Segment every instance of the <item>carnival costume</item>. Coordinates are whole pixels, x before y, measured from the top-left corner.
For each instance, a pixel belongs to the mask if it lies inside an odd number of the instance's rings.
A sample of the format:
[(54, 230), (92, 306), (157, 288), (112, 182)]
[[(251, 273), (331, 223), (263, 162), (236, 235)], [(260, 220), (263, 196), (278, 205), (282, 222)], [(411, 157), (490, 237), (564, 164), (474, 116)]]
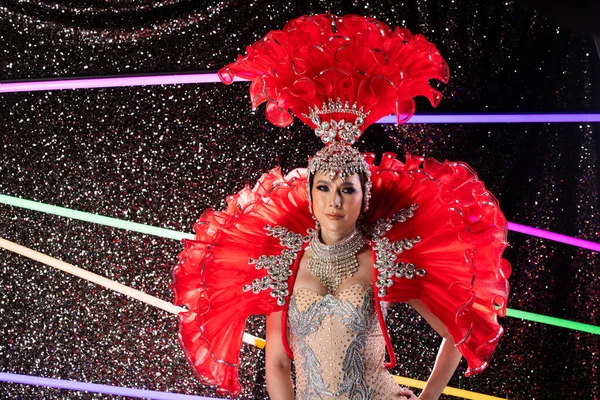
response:
[[(196, 240), (187, 240), (173, 274), (175, 303), (186, 306), (189, 311), (179, 314), (180, 342), (191, 365), (202, 380), (236, 396), (240, 391), (237, 369), (245, 322), (250, 315), (283, 311), (282, 340), (291, 358), (296, 356), (297, 394), (358, 398), (382, 398), (392, 383), (380, 378), (385, 347), (370, 346), (372, 338), (382, 336), (390, 361), (385, 367), (392, 367), (396, 360), (383, 319), (381, 303), (419, 299), (445, 325), (468, 364), (467, 376), (481, 372), (488, 364), (503, 330), (496, 318), (505, 314), (509, 285), (510, 265), (501, 257), (506, 244), (506, 222), (496, 200), (465, 162), (444, 162), (407, 155), (404, 163), (391, 153), (383, 154), (381, 163), (375, 166), (373, 154), (360, 154), (350, 146), (370, 124), (393, 112), (401, 124), (415, 113), (414, 96), (423, 95), (435, 106), (442, 96), (427, 83), (431, 78), (447, 82), (448, 67), (433, 44), (405, 29), (394, 29), (374, 19), (357, 16), (315, 15), (292, 20), (280, 31), (273, 31), (247, 49), (247, 54), (218, 72), (224, 83), (232, 83), (234, 75), (252, 80), (250, 91), (253, 109), (265, 101), (267, 119), (279, 127), (289, 126), (295, 116), (313, 128), (327, 145), (312, 158), (307, 169), (296, 169), (284, 176), (277, 167), (261, 177), (255, 187), (228, 197), (225, 211), (206, 210), (195, 225)], [(354, 285), (334, 294), (340, 279), (323, 283), (331, 292), (324, 297), (307, 289), (293, 291), (296, 273), (304, 250), (315, 237), (315, 222), (311, 214), (308, 174), (329, 173), (331, 178), (358, 173), (366, 174), (361, 232), (373, 252), (373, 286)], [(327, 259), (312, 272), (328, 275)], [(328, 339), (324, 330), (338, 335)]]

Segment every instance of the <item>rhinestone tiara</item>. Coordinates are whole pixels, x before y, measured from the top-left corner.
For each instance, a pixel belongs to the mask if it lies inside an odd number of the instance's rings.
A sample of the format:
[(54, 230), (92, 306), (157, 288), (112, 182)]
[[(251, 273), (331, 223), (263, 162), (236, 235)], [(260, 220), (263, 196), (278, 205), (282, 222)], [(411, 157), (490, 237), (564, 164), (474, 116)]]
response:
[(343, 181), (347, 176), (361, 172), (370, 175), (367, 162), (357, 149), (339, 142), (334, 142), (326, 146), (316, 153), (310, 160), (308, 166), (309, 173), (314, 174), (318, 172), (328, 175), (329, 179), (333, 180), (337, 174)]
[[(338, 140), (351, 145), (359, 138), (362, 133), (360, 128), (364, 123), (370, 112), (364, 112), (364, 106), (358, 107), (358, 103), (354, 102), (351, 107), (348, 101), (342, 102), (339, 97), (335, 102), (331, 99), (327, 102), (323, 102), (321, 109), (317, 106), (309, 107), (309, 114), (302, 114), (305, 118), (310, 118), (315, 125), (315, 132), (325, 144), (327, 144)], [(335, 120), (321, 121), (321, 115), (328, 115), (331, 114), (356, 115), (354, 122), (346, 121), (345, 119), (339, 120)]]

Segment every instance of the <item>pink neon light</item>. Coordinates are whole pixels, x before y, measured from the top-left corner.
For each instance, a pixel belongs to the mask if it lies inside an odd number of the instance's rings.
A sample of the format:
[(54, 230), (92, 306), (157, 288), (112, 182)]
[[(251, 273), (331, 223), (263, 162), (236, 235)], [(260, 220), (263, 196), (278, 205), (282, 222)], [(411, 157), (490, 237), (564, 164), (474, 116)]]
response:
[[(198, 73), (195, 74), (146, 75), (142, 76), (116, 77), (80, 78), (31, 81), (0, 83), (0, 93), (38, 91), (97, 88), (154, 85), (188, 84), (205, 83), (215, 83), (220, 81), (217, 75), (213, 73)], [(243, 79), (236, 78), (235, 81), (243, 81)]]
[(578, 247), (584, 248), (598, 252), (600, 252), (600, 243), (593, 242), (564, 235), (537, 228), (530, 227), (518, 224), (512, 222), (508, 222), (508, 229), (512, 231), (523, 233), (529, 235), (563, 243)]
[[(426, 123), (493, 123), (549, 123), (600, 122), (600, 113), (492, 113), (470, 114), (449, 114), (437, 113), (428, 115), (421, 114), (414, 115), (407, 123), (411, 124)], [(388, 124), (396, 124), (396, 117), (392, 115), (381, 118), (377, 123)]]

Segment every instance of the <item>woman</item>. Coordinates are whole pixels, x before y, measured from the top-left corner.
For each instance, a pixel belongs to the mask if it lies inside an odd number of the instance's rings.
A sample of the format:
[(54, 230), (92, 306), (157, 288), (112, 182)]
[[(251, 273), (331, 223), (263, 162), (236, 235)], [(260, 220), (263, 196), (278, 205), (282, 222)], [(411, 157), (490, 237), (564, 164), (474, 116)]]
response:
[[(290, 307), (298, 314), (312, 312), (313, 319), (320, 319), (319, 324), (302, 338), (296, 337), (292, 339), (297, 371), (302, 371), (312, 362), (317, 371), (308, 383), (303, 373), (298, 373), (296, 392), (299, 398), (337, 398), (341, 397), (368, 399), (417, 398), (409, 389), (400, 389), (391, 376), (383, 367), (385, 344), (374, 313), (372, 291), (373, 251), (365, 241), (354, 256), (358, 264), (355, 271), (345, 275), (337, 288), (332, 293), (313, 273), (310, 266), (313, 256), (310, 246), (302, 255), (294, 286)], [(353, 234), (363, 205), (364, 180), (356, 173), (343, 180), (338, 175), (331, 181), (323, 172), (318, 172), (310, 179), (313, 214), (321, 227), (314, 238), (327, 246), (338, 244)], [(294, 399), (294, 392), (291, 376), (291, 360), (286, 352), (281, 339), (282, 312), (275, 312), (267, 317), (266, 376), (270, 399)], [(417, 300), (411, 300), (410, 304), (421, 314), (444, 339), (430, 380), (421, 394), (419, 399), (437, 399), (456, 369), (461, 355), (444, 325)], [(359, 314), (353, 321), (344, 320), (348, 315), (347, 307), (351, 307), (351, 311)], [(359, 347), (358, 357), (362, 362), (351, 362), (352, 350)], [(297, 316), (293, 322), (288, 319), (290, 324), (297, 324)], [(324, 370), (328, 365), (333, 371)], [(324, 349), (322, 343), (328, 343)], [(360, 314), (364, 310), (366, 315)]]
[[(307, 169), (295, 169), (284, 177), (277, 168), (263, 175), (255, 186), (228, 197), (225, 211), (206, 210), (195, 225), (196, 240), (187, 240), (174, 274), (175, 303), (187, 306), (188, 312), (179, 314), (179, 339), (188, 360), (202, 381), (219, 387), (222, 392), (237, 395), (242, 390), (237, 379), (240, 348), (246, 320), (252, 314), (267, 314), (267, 377), (269, 394), (274, 398), (294, 398), (289, 360), (296, 359), (296, 395), (311, 398), (416, 398), (412, 392), (398, 388), (384, 369), (394, 367), (396, 359), (385, 325), (381, 303), (409, 302), (444, 339), (435, 366), (421, 398), (437, 398), (453, 373), (462, 353), (468, 362), (467, 377), (486, 369), (503, 330), (496, 318), (505, 314), (510, 266), (501, 256), (506, 244), (506, 222), (495, 199), (467, 164), (407, 156), (404, 163), (388, 152), (376, 166), (373, 154), (361, 154), (351, 146), (371, 123), (393, 112), (401, 123), (414, 114), (414, 96), (425, 95), (436, 106), (442, 95), (427, 84), (430, 79), (448, 80), (448, 68), (436, 48), (421, 36), (402, 29), (393, 30), (375, 19), (356, 16), (315, 15), (291, 20), (282, 31), (273, 31), (247, 49), (247, 54), (218, 73), (226, 84), (236, 75), (252, 80), (250, 91), (253, 107), (266, 102), (267, 119), (278, 126), (288, 126), (296, 116), (312, 128), (326, 145), (310, 161)], [(386, 349), (390, 362), (383, 363)]]

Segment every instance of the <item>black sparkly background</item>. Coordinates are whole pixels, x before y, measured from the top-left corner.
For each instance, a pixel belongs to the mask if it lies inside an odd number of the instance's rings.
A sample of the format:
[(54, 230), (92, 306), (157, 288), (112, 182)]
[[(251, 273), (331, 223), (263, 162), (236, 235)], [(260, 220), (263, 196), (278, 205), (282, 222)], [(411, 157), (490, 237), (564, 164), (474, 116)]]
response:
[[(217, 70), (270, 30), (281, 28), (287, 20), (309, 13), (363, 14), (420, 33), (436, 44), (450, 65), (452, 75), (437, 112), (531, 112), (598, 111), (598, 55), (591, 36), (548, 19), (533, 8), (514, 1), (352, 1), (341, 7), (332, 1), (291, 2), (275, 1), (62, 1), (4, 0), (0, 5), (0, 81), (44, 78)], [(205, 207), (223, 207), (225, 196), (255, 182), (260, 174), (279, 164), (286, 171), (302, 165), (321, 145), (308, 128), (299, 123), (283, 130), (266, 123), (263, 109), (250, 113), (247, 83), (226, 86), (219, 84), (161, 86), (1, 94), (0, 99), (0, 194), (187, 232)], [(176, 317), (8, 252), (0, 250), (0, 370), (4, 372), (209, 396), (216, 393), (196, 381), (176, 341)], [(362, 151), (412, 153), (468, 162), (498, 197), (509, 221), (600, 242), (598, 151), (600, 124), (575, 123), (567, 124), (493, 124), (372, 126), (357, 145)], [(0, 236), (169, 301), (170, 271), (182, 246), (176, 241), (68, 219), (0, 204)], [(490, 368), (474, 378), (464, 378), (462, 364), (450, 385), (510, 399), (599, 398), (599, 336), (510, 318), (502, 321), (506, 331)], [(600, 325), (597, 308), (600, 291), (600, 261), (597, 253), (510, 232), (506, 255), (513, 266), (511, 308)], [(425, 380), (434, 361), (439, 339), (412, 311), (401, 305), (393, 308), (389, 326), (400, 358), (397, 374)], [(263, 352), (244, 345), (240, 373), (245, 399), (266, 399)], [(0, 398), (39, 399), (116, 397), (0, 382)], [(246, 330), (264, 338), (264, 319), (257, 317), (250, 320)], [(420, 112), (434, 112), (424, 101), (419, 101)]]

